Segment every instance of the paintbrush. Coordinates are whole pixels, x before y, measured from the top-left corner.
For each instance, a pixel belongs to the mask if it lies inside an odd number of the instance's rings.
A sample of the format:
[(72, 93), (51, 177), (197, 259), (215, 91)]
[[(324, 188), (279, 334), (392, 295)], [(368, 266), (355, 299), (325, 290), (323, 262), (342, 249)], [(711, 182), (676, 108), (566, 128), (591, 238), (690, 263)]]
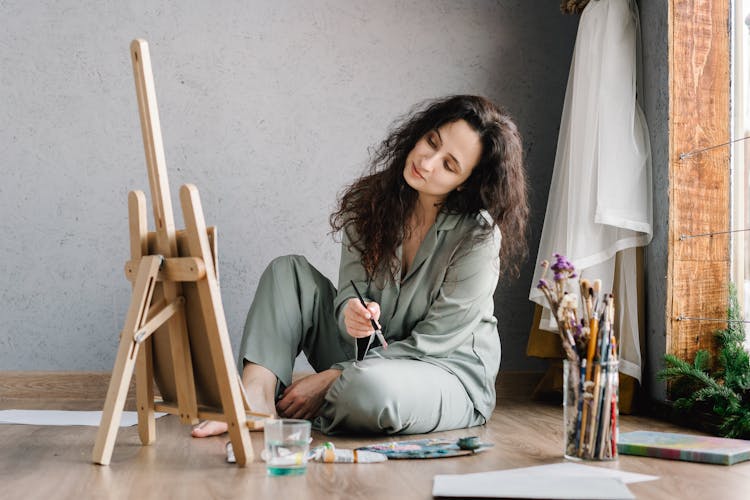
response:
[[(385, 350), (388, 345), (385, 339), (380, 326), (375, 320), (375, 319), (371, 317), (370, 320), (372, 326), (374, 330), (373, 334), (378, 338), (382, 345)], [(367, 305), (365, 302), (363, 297), (360, 293), (353, 280), (349, 280), (362, 306), (367, 310)]]

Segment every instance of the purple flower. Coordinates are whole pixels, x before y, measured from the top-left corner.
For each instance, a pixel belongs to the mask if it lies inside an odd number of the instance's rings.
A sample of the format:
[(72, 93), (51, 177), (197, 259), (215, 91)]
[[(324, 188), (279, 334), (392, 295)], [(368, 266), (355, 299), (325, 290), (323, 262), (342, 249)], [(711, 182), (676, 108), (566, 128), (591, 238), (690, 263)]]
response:
[(542, 288), (550, 288), (548, 283), (546, 280), (542, 279), (540, 279), (538, 283), (537, 287), (541, 289)]
[(565, 272), (572, 273), (575, 269), (573, 265), (565, 256), (558, 253), (554, 253), (555, 261), (551, 266), (551, 268), (554, 272), (559, 273)]

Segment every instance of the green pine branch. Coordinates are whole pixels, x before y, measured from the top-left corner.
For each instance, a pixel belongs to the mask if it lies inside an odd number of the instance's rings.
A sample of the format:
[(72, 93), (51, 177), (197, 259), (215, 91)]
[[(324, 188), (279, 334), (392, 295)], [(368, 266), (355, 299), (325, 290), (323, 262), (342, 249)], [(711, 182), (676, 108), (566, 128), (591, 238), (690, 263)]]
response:
[(721, 420), (718, 429), (720, 434), (726, 437), (750, 437), (750, 357), (744, 348), (745, 332), (743, 320), (734, 285), (730, 283), (727, 316), (728, 320), (726, 328), (715, 333), (718, 346), (715, 368), (711, 366), (711, 358), (709, 352), (705, 350), (698, 351), (692, 363), (670, 354), (665, 355), (666, 368), (657, 373), (658, 378), (672, 382), (672, 390), (675, 397), (674, 406), (676, 410), (687, 413), (705, 411), (706, 407)]

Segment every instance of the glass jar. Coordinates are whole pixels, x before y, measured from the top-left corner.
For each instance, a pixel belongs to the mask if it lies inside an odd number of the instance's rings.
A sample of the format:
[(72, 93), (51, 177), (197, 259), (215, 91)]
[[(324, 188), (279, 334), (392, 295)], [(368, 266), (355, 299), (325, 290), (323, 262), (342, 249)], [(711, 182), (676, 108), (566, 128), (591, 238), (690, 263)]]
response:
[(615, 361), (593, 362), (591, 369), (587, 369), (585, 358), (581, 363), (564, 360), (563, 393), (564, 445), (564, 456), (569, 459), (580, 460), (599, 460), (604, 461), (617, 459), (617, 446), (619, 411), (618, 405), (619, 391), (619, 376), (618, 371), (619, 363)]

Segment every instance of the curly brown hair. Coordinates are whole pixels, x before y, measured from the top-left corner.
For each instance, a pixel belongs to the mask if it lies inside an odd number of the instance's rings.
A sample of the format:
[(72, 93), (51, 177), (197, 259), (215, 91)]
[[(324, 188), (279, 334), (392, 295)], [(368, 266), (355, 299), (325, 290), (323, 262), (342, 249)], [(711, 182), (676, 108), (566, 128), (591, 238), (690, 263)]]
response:
[[(369, 173), (348, 186), (339, 198), (338, 208), (330, 217), (331, 228), (336, 232), (352, 224), (351, 244), (362, 254), (362, 263), (369, 277), (373, 278), (378, 272), (387, 271), (394, 279), (398, 270), (397, 249), (404, 241), (406, 224), (415, 207), (418, 193), (406, 183), (403, 174), (407, 157), (418, 141), (427, 133), (449, 123), (464, 120), (479, 134), (482, 147), (481, 158), (462, 188), (449, 193), (439, 209), (447, 213), (474, 214), (483, 209), (487, 211), (500, 230), (503, 238), (500, 254), (500, 270), (516, 278), (527, 254), (526, 230), (529, 212), (526, 175), (523, 160), (522, 139), (514, 122), (508, 114), (483, 97), (467, 95), (458, 95), (419, 103), (412, 112), (399, 119), (386, 138), (375, 151), (370, 161)], [(494, 229), (486, 227), (486, 234)]]

